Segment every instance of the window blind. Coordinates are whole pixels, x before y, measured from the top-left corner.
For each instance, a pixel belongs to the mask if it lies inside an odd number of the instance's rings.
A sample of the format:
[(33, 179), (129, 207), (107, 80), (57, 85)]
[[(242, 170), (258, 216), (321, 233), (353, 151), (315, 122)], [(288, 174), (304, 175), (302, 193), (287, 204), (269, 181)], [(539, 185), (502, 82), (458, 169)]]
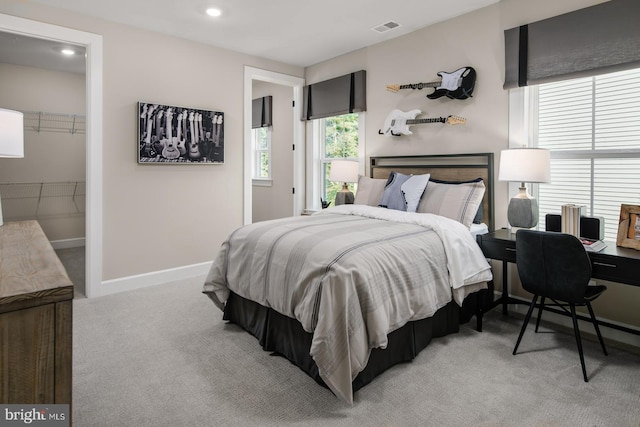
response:
[(272, 96), (261, 97), (263, 98), (252, 99), (252, 129), (264, 127), (272, 126)]
[(505, 89), (567, 79), (582, 77), (640, 67), (640, 2), (636, 0), (612, 0), (607, 2), (515, 28), (505, 30)]
[(604, 75), (546, 84), (531, 88), (537, 111), (533, 119), (537, 122), (534, 133), (537, 147), (551, 149), (551, 184), (540, 184), (538, 194), (541, 217), (540, 227), (544, 229), (544, 213), (560, 213), (562, 204), (573, 203), (586, 206), (586, 215), (605, 217), (605, 240), (615, 241), (621, 204), (640, 205), (640, 68)]
[(358, 112), (366, 111), (366, 70), (361, 70), (356, 72), (320, 82), (304, 86), (303, 91), (303, 105), (302, 120), (309, 120), (329, 117)]

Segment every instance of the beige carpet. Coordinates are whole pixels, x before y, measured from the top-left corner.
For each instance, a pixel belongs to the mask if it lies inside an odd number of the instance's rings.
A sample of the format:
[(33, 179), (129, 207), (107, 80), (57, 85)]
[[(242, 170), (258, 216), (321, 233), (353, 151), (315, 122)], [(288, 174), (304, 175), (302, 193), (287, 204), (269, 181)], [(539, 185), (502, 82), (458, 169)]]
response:
[(525, 335), (518, 356), (511, 356), (521, 319), (501, 316), (498, 309), (488, 315), (483, 333), (477, 333), (469, 323), (460, 333), (437, 339), (411, 363), (396, 366), (356, 393), (353, 407), (343, 403), (286, 360), (263, 351), (253, 336), (221, 320), (222, 314), (201, 291), (202, 277), (93, 299), (74, 300), (74, 345), (73, 414), (74, 426), (268, 426), (272, 425), (345, 426), (640, 426), (640, 355), (610, 347), (610, 357), (604, 356), (597, 343), (586, 341), (585, 356), (590, 383), (583, 383), (574, 337), (542, 327), (543, 333), (534, 334), (531, 328)]

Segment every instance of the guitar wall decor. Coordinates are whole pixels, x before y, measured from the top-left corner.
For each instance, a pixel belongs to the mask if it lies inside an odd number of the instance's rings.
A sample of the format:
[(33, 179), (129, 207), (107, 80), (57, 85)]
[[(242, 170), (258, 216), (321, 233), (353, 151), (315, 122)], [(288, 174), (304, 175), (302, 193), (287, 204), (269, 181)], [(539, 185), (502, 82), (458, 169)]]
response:
[(224, 163), (224, 137), (223, 112), (176, 106), (155, 104), (139, 102), (137, 114), (139, 119), (138, 132), (138, 163), (155, 164), (181, 164), (198, 163), (203, 164)]
[(424, 88), (435, 88), (435, 91), (426, 96), (430, 99), (436, 99), (445, 96), (451, 99), (457, 99), (461, 100), (471, 97), (475, 86), (476, 72), (472, 67), (463, 67), (451, 73), (441, 71), (436, 74), (442, 78), (440, 82), (423, 83), (399, 85), (387, 85), (386, 89), (395, 93), (403, 89), (416, 89), (421, 90)]
[(409, 126), (416, 124), (433, 123), (447, 123), (453, 125), (462, 124), (466, 124), (466, 119), (458, 116), (451, 115), (447, 117), (416, 119), (414, 118), (422, 112), (418, 109), (405, 112), (395, 109), (386, 118), (383, 128), (379, 130), (379, 134), (383, 134), (389, 136), (411, 135), (413, 133), (409, 130)]

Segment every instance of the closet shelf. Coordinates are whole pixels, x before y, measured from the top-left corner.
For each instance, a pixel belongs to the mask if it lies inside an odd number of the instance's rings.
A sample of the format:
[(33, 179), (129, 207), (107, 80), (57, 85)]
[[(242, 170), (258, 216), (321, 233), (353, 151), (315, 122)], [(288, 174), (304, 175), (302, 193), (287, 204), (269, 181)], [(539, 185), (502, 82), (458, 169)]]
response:
[(34, 131), (39, 132), (44, 131), (69, 133), (74, 134), (79, 133), (83, 134), (86, 133), (86, 118), (84, 115), (52, 113), (48, 112), (30, 111), (23, 111), (24, 117), (24, 129), (28, 131)]
[(86, 192), (86, 181), (73, 181), (71, 182), (50, 182), (28, 183), (0, 183), (0, 198), (5, 221), (35, 219), (57, 216), (79, 216), (85, 214)]

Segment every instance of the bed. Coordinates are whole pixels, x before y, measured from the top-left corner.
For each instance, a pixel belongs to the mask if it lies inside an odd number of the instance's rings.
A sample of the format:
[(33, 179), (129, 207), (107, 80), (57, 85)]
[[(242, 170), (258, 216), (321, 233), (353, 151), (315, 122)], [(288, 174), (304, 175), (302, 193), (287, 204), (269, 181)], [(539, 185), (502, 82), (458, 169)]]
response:
[[(493, 230), (493, 153), (457, 155), (377, 157), (370, 158), (370, 176), (360, 178), (355, 204), (334, 207), (312, 215), (286, 218), (247, 225), (235, 230), (222, 245), (205, 281), (203, 291), (224, 313), (223, 318), (239, 325), (257, 338), (263, 349), (282, 355), (346, 402), (353, 403), (353, 393), (393, 365), (412, 360), (434, 338), (457, 332), (461, 323), (476, 315), (480, 325), (482, 309), (486, 302), (491, 276), (490, 266), (475, 242), (471, 229)], [(399, 190), (408, 213), (394, 208)]]

